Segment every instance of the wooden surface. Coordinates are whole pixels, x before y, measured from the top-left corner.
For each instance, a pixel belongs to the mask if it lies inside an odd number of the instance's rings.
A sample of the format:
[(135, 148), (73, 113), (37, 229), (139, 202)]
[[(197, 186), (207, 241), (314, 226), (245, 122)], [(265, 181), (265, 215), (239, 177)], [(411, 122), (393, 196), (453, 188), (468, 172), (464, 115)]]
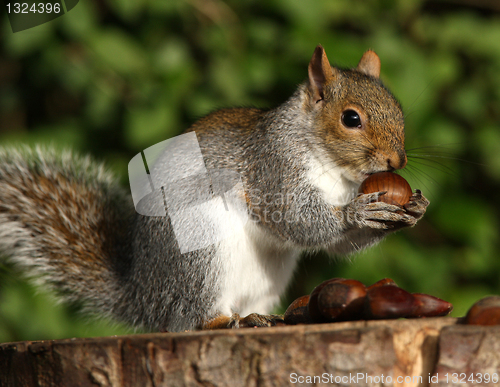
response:
[[(217, 331), (132, 335), (128, 336), (32, 342), (7, 343), (0, 345), (0, 386), (248, 386), (329, 385), (358, 386), (455, 386), (500, 385), (495, 377), (500, 375), (500, 326), (486, 327), (460, 325), (452, 318), (425, 319), (358, 322)], [(483, 383), (478, 383), (480, 376)]]

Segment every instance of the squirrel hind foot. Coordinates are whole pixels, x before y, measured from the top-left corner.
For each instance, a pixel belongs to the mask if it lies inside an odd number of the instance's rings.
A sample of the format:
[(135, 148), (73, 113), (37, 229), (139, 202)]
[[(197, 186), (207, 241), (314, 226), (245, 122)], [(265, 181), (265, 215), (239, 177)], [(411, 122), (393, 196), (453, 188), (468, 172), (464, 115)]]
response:
[(267, 327), (285, 325), (282, 315), (264, 315), (253, 313), (245, 317), (241, 317), (236, 313), (231, 316), (219, 315), (202, 323), (201, 328), (202, 330), (221, 329), (235, 329), (242, 328)]

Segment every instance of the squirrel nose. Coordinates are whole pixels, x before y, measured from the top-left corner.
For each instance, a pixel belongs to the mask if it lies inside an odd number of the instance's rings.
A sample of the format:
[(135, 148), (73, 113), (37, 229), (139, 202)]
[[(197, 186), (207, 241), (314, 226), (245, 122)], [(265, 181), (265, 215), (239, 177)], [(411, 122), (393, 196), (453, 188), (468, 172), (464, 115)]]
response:
[(407, 163), (407, 157), (405, 152), (400, 152), (396, 153), (391, 157), (387, 159), (388, 167), (389, 170), (392, 170), (401, 169), (405, 167)]

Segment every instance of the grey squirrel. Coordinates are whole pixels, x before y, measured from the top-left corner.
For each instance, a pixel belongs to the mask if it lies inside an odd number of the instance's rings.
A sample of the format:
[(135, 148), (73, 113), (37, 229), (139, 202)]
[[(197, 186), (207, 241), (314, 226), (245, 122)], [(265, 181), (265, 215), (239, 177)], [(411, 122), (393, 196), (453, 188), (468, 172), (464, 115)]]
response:
[[(243, 182), (245, 199), (252, 218), (239, 233), (207, 247), (181, 254), (168, 216), (146, 216), (136, 213), (129, 195), (99, 163), (67, 153), (59, 154), (38, 148), (21, 150), (5, 149), (0, 152), (0, 251), (32, 275), (56, 289), (65, 299), (84, 301), (87, 308), (137, 326), (159, 331), (272, 325), (279, 321), (279, 316), (268, 315), (286, 289), (302, 252), (321, 249), (344, 256), (374, 244), (393, 231), (415, 225), (430, 203), (417, 189), (404, 209), (374, 200), (380, 193), (356, 195), (359, 184), (371, 173), (402, 169), (407, 162), (404, 144), (404, 117), (399, 103), (379, 80), (380, 60), (373, 51), (366, 51), (355, 69), (341, 69), (331, 66), (322, 47), (318, 45), (309, 64), (308, 78), (286, 102), (274, 109), (235, 108), (219, 110), (197, 121), (187, 132), (195, 132), (207, 168), (224, 168), (238, 172)], [(292, 214), (291, 218), (270, 215)]]

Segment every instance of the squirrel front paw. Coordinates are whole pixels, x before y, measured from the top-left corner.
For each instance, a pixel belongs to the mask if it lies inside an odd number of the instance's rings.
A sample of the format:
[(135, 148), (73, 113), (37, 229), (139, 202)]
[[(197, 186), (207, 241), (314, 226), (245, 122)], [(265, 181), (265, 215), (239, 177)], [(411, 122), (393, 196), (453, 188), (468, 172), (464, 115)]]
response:
[(430, 202), (422, 195), (421, 191), (417, 189), (411, 197), (409, 202), (404, 205), (406, 212), (411, 215), (417, 220), (421, 218), (424, 214)]
[(395, 230), (404, 227), (413, 227), (424, 214), (429, 202), (418, 189), (412, 196), (407, 204), (403, 207), (383, 202), (377, 199), (385, 193), (379, 192), (367, 194), (361, 194), (346, 206), (344, 213), (348, 222), (352, 224), (357, 228), (366, 228), (384, 230)]

